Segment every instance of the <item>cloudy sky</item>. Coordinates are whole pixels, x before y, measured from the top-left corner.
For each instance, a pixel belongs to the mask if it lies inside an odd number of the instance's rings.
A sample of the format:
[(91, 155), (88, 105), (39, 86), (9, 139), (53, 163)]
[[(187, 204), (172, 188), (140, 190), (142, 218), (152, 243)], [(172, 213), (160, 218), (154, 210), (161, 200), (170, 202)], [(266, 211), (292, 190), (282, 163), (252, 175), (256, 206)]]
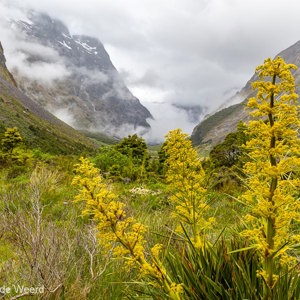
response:
[(87, 0), (83, 1), (67, 0), (0, 0), (1, 7), (0, 18), (15, 12), (11, 9), (5, 10), (4, 6), (18, 5), (45, 12), (64, 21), (73, 34), (86, 34), (98, 37), (102, 41), (114, 64), (131, 90), (152, 113), (157, 121), (151, 125), (156, 129), (164, 127), (165, 131), (172, 128), (181, 126), (185, 131), (191, 131), (195, 124), (189, 122), (180, 110), (169, 105), (173, 103), (184, 105), (200, 105), (208, 108), (207, 112), (213, 111), (245, 84), (252, 75), (256, 66), (262, 63), (265, 58), (274, 56), (300, 39), (300, 4), (299, 0), (158, 0)]

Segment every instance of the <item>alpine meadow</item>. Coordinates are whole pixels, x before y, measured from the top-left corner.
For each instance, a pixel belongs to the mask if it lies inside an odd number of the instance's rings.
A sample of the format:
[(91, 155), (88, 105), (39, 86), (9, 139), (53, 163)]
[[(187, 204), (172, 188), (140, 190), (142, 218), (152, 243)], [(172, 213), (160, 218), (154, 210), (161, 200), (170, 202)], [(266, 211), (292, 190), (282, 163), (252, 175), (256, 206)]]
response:
[[(201, 148), (194, 146), (189, 136), (180, 129), (170, 130), (161, 146), (148, 146), (144, 139), (136, 134), (117, 140), (96, 136), (84, 137), (80, 149), (68, 139), (70, 147), (59, 146), (63, 138), (54, 132), (55, 147), (51, 149), (42, 133), (43, 122), (39, 130), (39, 138), (44, 141), (38, 145), (31, 142), (35, 132), (28, 134), (21, 122), (10, 128), (1, 124), (0, 256), (0, 299), (19, 299), (25, 297), (32, 299), (198, 299), (262, 299), (267, 300), (300, 299), (300, 263), (299, 259), (300, 231), (300, 125), (298, 96), (295, 91), (295, 81), (291, 72), (296, 66), (285, 62), (282, 57), (267, 59), (256, 69), (257, 79), (252, 85), (255, 95), (247, 100), (246, 111), (250, 121), (239, 123), (235, 131), (227, 135), (223, 142), (215, 145), (206, 156)], [(13, 105), (13, 99), (3, 94), (0, 98), (3, 105)]]

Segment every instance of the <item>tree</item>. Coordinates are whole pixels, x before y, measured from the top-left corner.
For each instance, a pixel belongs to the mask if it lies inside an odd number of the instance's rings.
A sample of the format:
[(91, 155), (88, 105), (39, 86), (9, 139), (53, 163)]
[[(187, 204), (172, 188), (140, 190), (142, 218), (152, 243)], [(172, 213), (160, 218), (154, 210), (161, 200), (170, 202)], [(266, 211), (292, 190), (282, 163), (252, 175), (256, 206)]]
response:
[(142, 138), (137, 136), (137, 134), (133, 134), (135, 135), (130, 135), (126, 138), (122, 139), (119, 143), (114, 146), (116, 150), (127, 157), (128, 157), (128, 164), (123, 170), (124, 175), (132, 180), (142, 179), (143, 180), (146, 176), (146, 171), (149, 164), (149, 160), (150, 156), (148, 154), (148, 148), (146, 143)]
[(141, 163), (144, 158), (146, 152), (147, 154), (147, 145), (143, 138), (137, 136), (137, 134), (132, 134), (134, 135), (130, 135), (127, 137), (122, 139), (119, 143), (115, 145), (115, 149), (124, 155), (131, 157), (140, 161)]
[(165, 163), (167, 158), (167, 155), (165, 150), (166, 142), (166, 140), (162, 145), (158, 152), (158, 173), (161, 175), (165, 175), (166, 169), (167, 167)]
[(175, 215), (183, 225), (187, 225), (191, 231), (191, 240), (196, 248), (200, 248), (204, 246), (207, 229), (211, 227), (214, 222), (214, 218), (212, 217), (206, 219), (205, 214), (209, 208), (209, 206), (206, 200), (206, 191), (204, 184), (205, 174), (198, 154), (192, 145), (191, 141), (186, 134), (179, 129), (176, 130), (170, 131), (166, 137), (166, 142), (164, 148), (166, 155), (166, 179), (169, 184), (169, 189), (172, 194), (170, 198), (171, 201), (176, 207)]
[(300, 241), (299, 229), (300, 213), (300, 203), (297, 195), (300, 185), (300, 178), (294, 175), (300, 169), (299, 108), (295, 91), (295, 84), (290, 69), (295, 69), (296, 65), (286, 64), (282, 58), (278, 57), (274, 60), (266, 59), (263, 65), (258, 66), (256, 70), (260, 79), (253, 83), (253, 88), (257, 89), (256, 97), (249, 99), (247, 106), (251, 110), (250, 114), (253, 118), (248, 124), (248, 133), (252, 136), (245, 146), (251, 160), (244, 165), (244, 171), (247, 176), (246, 182), (249, 189), (242, 195), (242, 199), (252, 211), (246, 216), (247, 229), (240, 233), (249, 239), (260, 254), (263, 264), (263, 269), (258, 271), (264, 282), (264, 299), (273, 299), (273, 291), (281, 269), (287, 266), (292, 267), (296, 264), (296, 259), (289, 254), (293, 247)]
[(211, 161), (215, 167), (231, 167), (235, 165), (240, 167), (243, 163), (242, 159), (244, 154), (243, 148), (242, 146), (247, 142), (248, 138), (245, 132), (247, 127), (244, 123), (240, 122), (237, 127), (237, 131), (228, 134), (225, 138), (223, 142), (215, 146), (211, 151), (209, 156)]
[(211, 185), (215, 188), (222, 188), (228, 189), (232, 191), (232, 185), (239, 186), (241, 182), (241, 177), (243, 177), (242, 170), (244, 164), (247, 160), (246, 152), (243, 146), (249, 138), (246, 132), (246, 125), (242, 122), (240, 122), (237, 127), (237, 131), (228, 134), (225, 138), (223, 142), (214, 146), (209, 155), (208, 168), (211, 173)]
[(10, 176), (15, 176), (15, 174), (19, 172), (22, 168), (30, 165), (32, 155), (30, 151), (24, 147), (23, 143), (23, 139), (19, 132), (17, 126), (12, 128), (7, 128), (1, 140), (2, 151), (0, 151), (0, 161), (6, 165), (13, 167), (17, 167), (12, 172)]
[(22, 143), (23, 139), (20, 134), (17, 127), (12, 127), (14, 128), (7, 128), (5, 132), (1, 142), (3, 150), (11, 154), (16, 147)]

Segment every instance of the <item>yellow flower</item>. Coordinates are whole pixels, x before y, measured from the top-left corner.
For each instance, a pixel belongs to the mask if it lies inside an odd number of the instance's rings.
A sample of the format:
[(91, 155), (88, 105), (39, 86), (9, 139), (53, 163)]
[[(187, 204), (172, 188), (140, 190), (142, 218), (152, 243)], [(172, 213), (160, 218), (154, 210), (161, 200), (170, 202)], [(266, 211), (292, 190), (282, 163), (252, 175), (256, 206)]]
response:
[(252, 138), (245, 146), (251, 160), (244, 165), (244, 171), (247, 176), (247, 185), (249, 189), (242, 195), (241, 199), (252, 208), (251, 215), (247, 215), (245, 219), (249, 229), (242, 231), (242, 236), (247, 237), (257, 248), (263, 260), (263, 268), (258, 274), (263, 277), (269, 288), (273, 288), (278, 277), (276, 273), (280, 265), (285, 264), (292, 266), (293, 259), (289, 259), (289, 250), (292, 245), (300, 242), (298, 233), (299, 229), (295, 226), (300, 219), (299, 200), (296, 196), (300, 188), (299, 174), (300, 167), (299, 112), (298, 97), (295, 92), (295, 84), (290, 69), (296, 69), (294, 65), (287, 64), (279, 57), (273, 60), (267, 59), (257, 70), (259, 78), (252, 86), (258, 90), (256, 97), (249, 99), (247, 106), (251, 109), (250, 114), (253, 119), (248, 125), (248, 131)]
[(77, 174), (74, 178), (72, 183), (79, 188), (78, 194), (75, 198), (75, 202), (84, 201), (86, 206), (82, 213), (92, 217), (97, 224), (98, 233), (97, 235), (99, 242), (105, 251), (113, 249), (113, 253), (116, 258), (121, 258), (125, 259), (125, 266), (129, 269), (135, 268), (139, 269), (141, 276), (148, 276), (151, 280), (150, 284), (158, 286), (163, 289), (170, 295), (171, 299), (179, 299), (178, 294), (180, 289), (179, 285), (173, 283), (167, 275), (166, 271), (159, 257), (162, 247), (159, 243), (151, 249), (152, 252), (151, 263), (148, 262), (145, 256), (145, 234), (147, 230), (146, 226), (137, 222), (133, 217), (126, 217), (125, 208), (125, 204), (117, 200), (117, 195), (115, 195), (110, 187), (106, 185), (98, 170), (90, 163), (88, 159), (80, 158), (80, 164), (75, 165), (75, 170)]
[[(170, 200), (173, 204), (175, 208), (174, 214), (177, 220), (184, 225), (188, 225), (187, 229), (191, 235), (191, 239), (196, 247), (202, 247), (206, 236), (206, 231), (214, 224), (215, 220), (214, 218), (206, 218), (206, 213), (209, 208), (209, 206), (206, 200), (206, 190), (204, 186), (204, 181), (205, 175), (200, 158), (189, 139), (187, 134), (183, 133), (180, 129), (175, 129), (177, 130), (170, 131), (166, 137), (166, 142), (164, 148), (167, 156), (166, 163), (167, 168), (166, 177), (169, 186), (169, 190), (171, 193)], [(181, 231), (182, 231), (181, 225), (176, 227)]]
[(157, 258), (158, 258), (162, 250), (163, 246), (162, 244), (156, 244), (155, 246), (151, 248), (151, 252), (154, 257)]

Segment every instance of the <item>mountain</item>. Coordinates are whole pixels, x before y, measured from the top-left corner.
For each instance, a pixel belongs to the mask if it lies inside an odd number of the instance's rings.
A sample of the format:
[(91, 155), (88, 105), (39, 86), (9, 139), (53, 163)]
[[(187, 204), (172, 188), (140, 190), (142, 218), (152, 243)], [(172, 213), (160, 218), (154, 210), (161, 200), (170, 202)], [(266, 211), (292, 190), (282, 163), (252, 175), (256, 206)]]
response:
[[(252, 90), (251, 84), (259, 78), (254, 74), (241, 91), (240, 91), (230, 99), (225, 101), (229, 106), (222, 109), (207, 117), (194, 128), (191, 137), (193, 144), (202, 148), (210, 149), (215, 145), (223, 141), (227, 134), (236, 130), (237, 124), (241, 121), (247, 122), (248, 118), (248, 114), (245, 110), (245, 106), (249, 98), (256, 95), (256, 91)], [(275, 56), (281, 56), (286, 62), (300, 66), (300, 40), (298, 42), (281, 52)], [(295, 79), (296, 87), (296, 91), (300, 96), (300, 69), (291, 71)], [(239, 103), (231, 105), (229, 103), (236, 103), (238, 98), (243, 100)]]
[(29, 147), (39, 148), (44, 151), (56, 154), (78, 153), (84, 151), (88, 151), (92, 149), (96, 146), (91, 140), (78, 132), (54, 116), (28, 97), (17, 88), (14, 78), (8, 70), (6, 66), (6, 61), (1, 43), (0, 44), (0, 126), (0, 132), (3, 133), (7, 127), (17, 127), (22, 136)]
[(129, 90), (124, 83), (118, 72), (112, 63), (103, 45), (98, 39), (83, 35), (71, 35), (67, 27), (60, 21), (42, 13), (30, 12), (27, 21), (16, 21), (13, 27), (17, 33), (23, 33), (25, 41), (41, 47), (41, 51), (29, 49), (19, 49), (26, 57), (26, 61), (33, 69), (37, 66), (52, 66), (57, 69), (61, 68), (62, 75), (52, 80), (51, 84), (22, 73), (22, 70), (14, 70), (14, 75), (20, 89), (34, 100), (41, 104), (48, 110), (75, 128), (95, 132), (104, 132), (112, 135), (123, 136), (133, 131), (146, 132), (150, 127), (146, 119), (152, 118), (151, 114)]
[(0, 74), (2, 78), (11, 84), (15, 86), (17, 86), (15, 81), (12, 75), (8, 70), (6, 66), (6, 59), (4, 55), (4, 51), (1, 42), (0, 43)]

